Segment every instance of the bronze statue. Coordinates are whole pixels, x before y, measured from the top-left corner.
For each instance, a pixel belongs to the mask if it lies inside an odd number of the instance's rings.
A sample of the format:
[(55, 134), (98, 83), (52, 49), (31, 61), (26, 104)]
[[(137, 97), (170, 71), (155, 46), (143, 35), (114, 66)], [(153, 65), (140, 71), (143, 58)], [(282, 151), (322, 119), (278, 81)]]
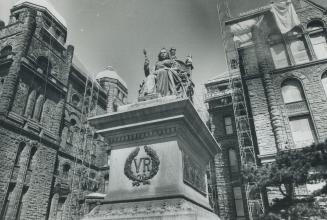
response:
[(194, 84), (191, 79), (191, 72), (193, 68), (192, 57), (188, 56), (184, 62), (177, 59), (176, 54), (176, 48), (171, 48), (169, 52), (163, 47), (158, 54), (158, 60), (153, 71), (150, 70), (150, 63), (145, 49), (143, 52), (145, 56), (144, 69), (146, 78), (143, 82), (140, 87), (139, 94), (139, 98), (144, 99), (154, 97), (160, 97), (172, 95), (176, 95), (178, 97), (187, 97), (192, 100)]

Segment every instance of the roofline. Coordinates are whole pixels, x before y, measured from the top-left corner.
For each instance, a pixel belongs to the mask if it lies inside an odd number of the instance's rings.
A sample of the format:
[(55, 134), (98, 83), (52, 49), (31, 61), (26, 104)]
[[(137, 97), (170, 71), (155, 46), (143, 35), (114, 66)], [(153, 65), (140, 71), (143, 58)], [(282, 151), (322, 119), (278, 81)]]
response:
[(18, 5), (14, 5), (10, 10), (12, 12), (21, 8), (27, 7), (32, 8), (36, 8), (41, 11), (48, 13), (56, 22), (58, 24), (67, 32), (67, 24), (63, 24), (50, 10), (45, 7), (28, 2), (25, 2)]

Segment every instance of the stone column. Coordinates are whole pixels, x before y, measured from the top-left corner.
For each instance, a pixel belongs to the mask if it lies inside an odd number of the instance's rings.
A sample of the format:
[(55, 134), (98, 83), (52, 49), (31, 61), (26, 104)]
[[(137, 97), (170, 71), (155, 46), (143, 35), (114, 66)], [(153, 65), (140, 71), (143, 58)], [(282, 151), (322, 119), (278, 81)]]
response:
[(277, 150), (281, 150), (285, 147), (283, 131), (282, 118), (281, 113), (279, 109), (275, 94), (275, 90), (272, 79), (271, 75), (274, 67), (270, 53), (270, 49), (268, 45), (266, 40), (266, 36), (264, 31), (258, 27), (255, 27), (253, 31), (253, 36), (256, 48), (256, 53), (258, 62), (259, 72), (263, 75), (263, 79), (264, 87), (266, 94), (271, 122), (277, 147)]
[(36, 19), (35, 21), (36, 14), (36, 10), (27, 9), (27, 15), (24, 20), (25, 26), (22, 31), (23, 33), (21, 36), (17, 37), (17, 45), (18, 43), (17, 51), (10, 69), (3, 86), (3, 91), (0, 97), (0, 114), (6, 115), (8, 112), (13, 98), (15, 93), (15, 89), (18, 79), (18, 75), (21, 69), (21, 61), (23, 57), (27, 54), (31, 40), (35, 30), (36, 26)]
[(56, 136), (59, 136), (60, 130), (60, 126), (64, 112), (64, 110), (65, 100), (63, 99), (62, 98), (56, 106), (55, 112), (53, 116), (53, 127), (52, 131), (54, 132)]

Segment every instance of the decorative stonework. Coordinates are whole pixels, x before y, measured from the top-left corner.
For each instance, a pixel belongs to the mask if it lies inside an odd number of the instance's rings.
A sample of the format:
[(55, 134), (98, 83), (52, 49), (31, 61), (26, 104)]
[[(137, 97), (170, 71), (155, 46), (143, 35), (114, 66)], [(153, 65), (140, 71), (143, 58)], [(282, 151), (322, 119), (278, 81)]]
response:
[(151, 201), (133, 202), (126, 203), (104, 204), (96, 207), (87, 215), (82, 220), (95, 219), (99, 220), (110, 219), (142, 219), (146, 218), (153, 219), (161, 219), (165, 219), (169, 217), (175, 216), (177, 220), (179, 216), (182, 219), (194, 219), (190, 216), (198, 216), (198, 219), (219, 219), (215, 214), (192, 203), (181, 198), (175, 198), (177, 199), (155, 200)]
[(109, 140), (108, 140), (110, 144), (126, 142), (134, 141), (157, 136), (167, 135), (175, 133), (177, 129), (176, 127), (166, 127), (164, 128), (159, 128), (145, 131), (141, 132), (133, 133), (126, 133), (128, 134), (114, 136), (109, 138)]
[[(131, 184), (134, 186), (140, 186), (141, 184), (145, 185), (149, 185), (150, 183), (149, 179), (151, 179), (158, 173), (159, 169), (160, 162), (159, 158), (157, 154), (152, 148), (148, 146), (144, 146), (144, 151), (146, 152), (147, 156), (148, 157), (135, 158), (139, 155), (140, 147), (137, 147), (128, 157), (125, 163), (124, 172), (127, 177), (134, 182)], [(133, 168), (131, 167), (134, 165), (135, 172), (133, 172)], [(143, 164), (142, 168), (144, 169), (140, 169)]]
[(206, 195), (206, 189), (205, 174), (205, 170), (200, 167), (193, 159), (184, 153), (183, 156), (183, 181), (187, 184), (201, 193), (201, 194)]

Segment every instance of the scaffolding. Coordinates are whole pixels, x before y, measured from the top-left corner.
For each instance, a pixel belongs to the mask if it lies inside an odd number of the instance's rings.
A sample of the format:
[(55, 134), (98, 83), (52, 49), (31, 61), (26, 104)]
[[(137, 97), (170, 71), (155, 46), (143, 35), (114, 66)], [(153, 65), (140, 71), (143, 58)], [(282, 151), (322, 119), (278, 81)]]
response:
[[(94, 145), (95, 131), (89, 124), (87, 118), (96, 115), (96, 108), (98, 101), (100, 88), (97, 82), (92, 78), (86, 76), (83, 98), (81, 103), (80, 122), (77, 127), (76, 132), (82, 144), (78, 143), (73, 143), (74, 149), (74, 161), (73, 174), (72, 179), (70, 185), (71, 190), (71, 194), (69, 200), (69, 215), (73, 215), (72, 214), (71, 207), (72, 207), (72, 203), (77, 201), (72, 201), (73, 197), (77, 198), (77, 199), (80, 204), (83, 200), (83, 207), (80, 208), (81, 213), (76, 213), (75, 217), (76, 216), (82, 216), (88, 211), (86, 205), (84, 192), (90, 189), (83, 190), (82, 187), (83, 179), (86, 179), (87, 186), (96, 182), (93, 178), (90, 178), (90, 174), (92, 159), (92, 155), (96, 155), (96, 149)], [(70, 219), (74, 219), (74, 216), (70, 216)], [(76, 177), (78, 178), (76, 183)], [(78, 167), (78, 162), (80, 164)]]
[[(233, 37), (226, 26), (226, 21), (231, 18), (231, 14), (229, 6), (231, 0), (218, 0), (217, 5), (217, 9), (219, 20), (221, 38), (222, 38), (224, 49), (226, 62), (228, 67), (229, 77), (229, 84), (231, 93), (233, 110), (238, 141), (241, 165), (242, 165), (242, 170), (252, 167), (256, 168), (258, 164), (257, 162), (250, 121), (244, 91), (243, 81), (241, 76), (240, 61), (237, 47), (233, 41)], [(255, 193), (253, 189), (254, 184), (243, 179), (242, 181), (245, 193), (248, 214), (248, 218), (251, 220), (258, 218), (260, 214), (264, 213), (264, 207), (261, 193)]]

